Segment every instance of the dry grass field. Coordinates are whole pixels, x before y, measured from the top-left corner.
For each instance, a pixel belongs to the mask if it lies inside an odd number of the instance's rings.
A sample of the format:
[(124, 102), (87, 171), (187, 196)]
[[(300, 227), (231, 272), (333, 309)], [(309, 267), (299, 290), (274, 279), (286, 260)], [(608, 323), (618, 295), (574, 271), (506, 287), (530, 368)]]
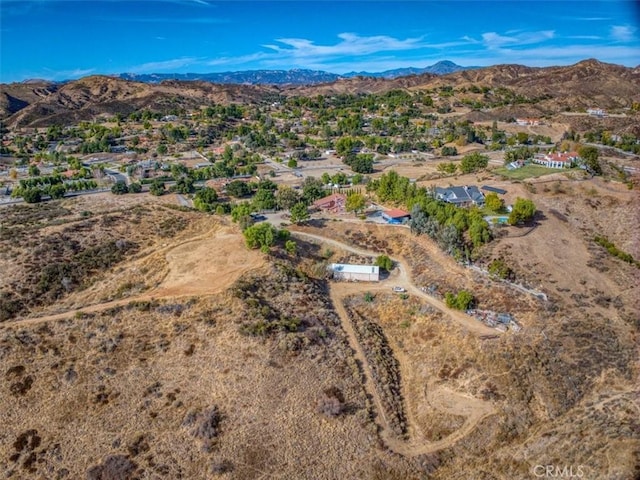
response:
[[(299, 249), (295, 257), (276, 247), (269, 255), (247, 250), (237, 227), (219, 217), (179, 209), (166, 198), (95, 196), (3, 210), (0, 243), (2, 320), (0, 330), (0, 478), (89, 479), (293, 478), (310, 479), (532, 478), (535, 465), (582, 465), (586, 478), (627, 480), (637, 477), (640, 454), (638, 370), (638, 269), (613, 257), (592, 240), (599, 233), (638, 258), (637, 193), (620, 184), (599, 180), (579, 181), (562, 177), (505, 184), (510, 202), (518, 195), (533, 199), (540, 211), (537, 227), (521, 237), (521, 229), (506, 227), (482, 254), (479, 264), (501, 257), (514, 272), (517, 281), (547, 293), (547, 302), (459, 265), (426, 237), (416, 237), (403, 227), (321, 220), (295, 230), (335, 241), (316, 242), (294, 234)], [(393, 282), (434, 287), (437, 295), (463, 288), (473, 291), (481, 308), (512, 313), (523, 330), (490, 335), (475, 331), (411, 289), (407, 296), (391, 294)], [(325, 280), (326, 263), (351, 259), (364, 262), (359, 250), (388, 254), (408, 267), (378, 285), (338, 284)]]

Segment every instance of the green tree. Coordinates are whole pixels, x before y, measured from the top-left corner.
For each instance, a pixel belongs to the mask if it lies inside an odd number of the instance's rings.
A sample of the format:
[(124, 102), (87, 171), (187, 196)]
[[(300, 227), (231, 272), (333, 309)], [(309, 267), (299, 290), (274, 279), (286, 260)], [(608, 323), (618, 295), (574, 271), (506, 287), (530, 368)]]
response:
[(164, 194), (165, 192), (165, 184), (161, 180), (155, 179), (150, 185), (150, 193), (155, 196), (160, 196)]
[(512, 209), (507, 222), (511, 225), (514, 225), (525, 222), (533, 218), (535, 214), (536, 210), (535, 204), (531, 200), (525, 199), (518, 197), (515, 202)]
[(355, 173), (365, 174), (373, 172), (373, 154), (347, 154), (343, 162), (348, 165)]
[(287, 165), (288, 167), (294, 169), (292, 168), (297, 168), (298, 164), (297, 160), (294, 158), (292, 158), (288, 160)]
[(22, 197), (25, 202), (30, 203), (37, 203), (41, 201), (42, 195), (40, 189), (36, 187), (37, 188), (28, 188), (22, 192)]
[(354, 192), (347, 195), (345, 207), (347, 211), (356, 213), (356, 214), (364, 209), (366, 201), (364, 196), (359, 193)]
[(127, 184), (123, 181), (118, 181), (112, 186), (111, 191), (113, 194), (120, 195), (128, 193), (128, 189)]
[(483, 168), (487, 168), (489, 157), (485, 155), (475, 152), (464, 156), (460, 164), (460, 168), (461, 172), (465, 174), (474, 172)]
[(139, 193), (142, 191), (142, 187), (140, 183), (134, 182), (130, 184), (128, 188), (128, 193)]
[(280, 185), (275, 195), (276, 199), (277, 205), (282, 209), (290, 210), (296, 203), (300, 202), (301, 195), (294, 189), (286, 185)]
[(291, 222), (295, 224), (305, 223), (309, 218), (309, 214), (308, 209), (305, 203), (299, 202), (293, 206), (290, 210)]
[(597, 175), (602, 174), (602, 168), (599, 161), (599, 152), (597, 147), (591, 146), (581, 146), (578, 152), (579, 156), (583, 159), (585, 166), (592, 172)]
[(239, 203), (233, 206), (231, 210), (231, 217), (233, 222), (238, 222), (242, 217), (246, 216), (250, 216), (252, 209), (250, 203), (246, 202), (242, 202), (244, 203)]
[(324, 185), (321, 180), (315, 178), (315, 177), (305, 177), (302, 188), (303, 192), (303, 197), (306, 203), (310, 204), (312, 202), (325, 196), (325, 192), (323, 186)]
[(194, 200), (194, 206), (197, 210), (206, 212), (210, 212), (214, 209), (217, 199), (217, 192), (212, 188), (204, 187), (196, 192)]
[(49, 195), (54, 199), (58, 199), (64, 197), (64, 196), (66, 192), (66, 188), (64, 184), (54, 184), (56, 185), (52, 185), (49, 189)]
[(194, 182), (192, 178), (188, 176), (183, 176), (178, 179), (174, 187), (174, 191), (181, 194), (187, 194), (195, 192)]
[(168, 148), (166, 144), (159, 144), (157, 148), (157, 153), (160, 155), (166, 155), (168, 151)]
[(375, 265), (387, 271), (391, 271), (393, 267), (393, 262), (389, 256), (385, 255), (381, 255), (376, 258)]
[(446, 305), (450, 308), (452, 308), (465, 311), (471, 307), (474, 301), (473, 295), (469, 292), (465, 290), (461, 290), (455, 295), (448, 291), (445, 295), (445, 299)]
[(274, 244), (278, 234), (277, 229), (267, 222), (263, 222), (246, 228), (243, 233), (247, 247), (253, 249), (258, 248), (266, 250)]
[(491, 192), (485, 196), (485, 204), (488, 209), (494, 212), (500, 212), (504, 207), (504, 201), (499, 197), (497, 193)]
[(40, 175), (40, 171), (38, 167), (35, 165), (29, 165), (28, 170), (28, 175), (34, 177), (36, 177)]
[(235, 180), (226, 185), (226, 192), (230, 195), (237, 198), (245, 197), (251, 193), (251, 189), (249, 185), (245, 182), (239, 180)]

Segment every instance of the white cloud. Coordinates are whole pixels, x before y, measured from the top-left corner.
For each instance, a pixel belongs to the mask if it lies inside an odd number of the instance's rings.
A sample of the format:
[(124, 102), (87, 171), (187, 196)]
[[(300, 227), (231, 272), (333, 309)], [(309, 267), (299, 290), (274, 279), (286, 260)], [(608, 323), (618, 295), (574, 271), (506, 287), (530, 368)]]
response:
[(633, 41), (634, 37), (635, 28), (628, 26), (612, 26), (611, 29), (610, 34), (613, 39), (617, 41), (624, 42)]
[(369, 55), (381, 52), (412, 50), (426, 47), (422, 42), (422, 38), (410, 38), (402, 40), (384, 35), (364, 37), (351, 33), (342, 33), (337, 36), (341, 41), (332, 45), (317, 45), (311, 40), (296, 38), (280, 38), (275, 41), (282, 45), (267, 44), (262, 46), (280, 54), (295, 58), (311, 58), (340, 56), (344, 55), (353, 56)]
[(494, 32), (482, 33), (482, 39), (485, 46), (490, 49), (500, 48), (506, 46), (528, 45), (542, 42), (554, 38), (555, 32), (551, 30), (544, 30), (546, 31), (528, 32), (523, 32), (508, 36), (504, 36)]
[(153, 73), (165, 71), (174, 71), (185, 67), (197, 65), (197, 64), (201, 63), (201, 59), (194, 57), (182, 57), (180, 58), (155, 62), (146, 63), (132, 67), (127, 71), (130, 73)]

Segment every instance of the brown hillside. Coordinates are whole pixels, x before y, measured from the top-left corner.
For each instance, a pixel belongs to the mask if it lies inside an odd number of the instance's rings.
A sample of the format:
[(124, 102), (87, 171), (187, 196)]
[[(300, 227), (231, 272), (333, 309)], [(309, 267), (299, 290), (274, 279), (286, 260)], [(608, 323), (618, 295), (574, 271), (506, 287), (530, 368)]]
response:
[(519, 65), (501, 65), (480, 69), (458, 72), (440, 77), (428, 74), (389, 79), (357, 77), (319, 85), (282, 87), (259, 85), (214, 84), (206, 82), (166, 81), (156, 85), (129, 81), (105, 76), (91, 76), (69, 83), (57, 89), (52, 84), (14, 84), (0, 86), (2, 114), (6, 116), (12, 114), (8, 121), (9, 126), (43, 126), (55, 123), (67, 124), (92, 119), (100, 115), (128, 114), (136, 110), (147, 108), (155, 110), (168, 111), (174, 108), (195, 108), (213, 103), (253, 103), (274, 95), (303, 96), (372, 93), (381, 93), (394, 89), (434, 90), (446, 85), (452, 85), (459, 89), (473, 85), (494, 88), (503, 87), (530, 99), (538, 99), (533, 103), (506, 107), (501, 116), (527, 115), (532, 116), (557, 114), (561, 112), (581, 110), (594, 106), (607, 109), (629, 108), (633, 102), (640, 102), (640, 70), (586, 59), (574, 65), (563, 67), (533, 68)]
[(271, 87), (231, 85), (220, 85), (204, 82), (186, 82), (172, 81), (154, 85), (102, 76), (91, 76), (69, 83), (47, 97), (37, 101), (22, 109), (10, 118), (9, 124), (15, 126), (29, 126), (33, 127), (49, 125), (55, 123), (65, 124), (92, 119), (100, 115), (113, 115), (119, 113), (127, 115), (137, 110), (144, 109), (167, 111), (173, 108), (196, 108), (201, 105), (236, 102), (243, 103), (251, 102), (261, 98)]
[(640, 70), (589, 59), (570, 66), (560, 67), (532, 68), (519, 65), (498, 65), (482, 69), (462, 71), (447, 75), (421, 86), (421, 88), (431, 88), (452, 84), (457, 87), (467, 87), (471, 85), (512, 88), (516, 93), (531, 97), (551, 97), (536, 105), (537, 110), (547, 113), (554, 113), (568, 109), (584, 109), (595, 106), (607, 109), (630, 107), (632, 102), (640, 100)]
[(47, 97), (53, 93), (58, 89), (58, 85), (54, 83), (43, 81), (36, 81), (38, 82), (0, 84), (0, 118), (5, 118), (17, 112), (30, 104)]

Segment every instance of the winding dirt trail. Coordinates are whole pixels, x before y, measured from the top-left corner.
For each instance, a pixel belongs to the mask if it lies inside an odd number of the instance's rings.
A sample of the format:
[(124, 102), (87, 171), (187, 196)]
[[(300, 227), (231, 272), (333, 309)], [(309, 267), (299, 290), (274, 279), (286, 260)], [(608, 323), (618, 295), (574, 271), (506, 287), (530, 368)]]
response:
[[(8, 322), (3, 325), (13, 327), (43, 323), (68, 318), (78, 313), (92, 313), (128, 304), (135, 301), (147, 301), (169, 297), (175, 298), (214, 294), (227, 288), (244, 272), (264, 265), (264, 257), (256, 251), (249, 251), (237, 247), (242, 237), (225, 229), (215, 229), (190, 240), (155, 251), (154, 255), (163, 255), (168, 263), (168, 272), (160, 284), (152, 290), (138, 296), (90, 305), (60, 313)], [(402, 260), (393, 278), (376, 284), (334, 283), (330, 285), (330, 295), (356, 357), (363, 369), (365, 389), (373, 401), (381, 436), (386, 445), (396, 453), (407, 456), (415, 456), (447, 448), (470, 433), (482, 419), (495, 413), (493, 407), (488, 403), (439, 386), (433, 389), (427, 388), (425, 395), (427, 403), (437, 410), (466, 417), (464, 424), (456, 431), (440, 441), (434, 442), (398, 439), (392, 432), (380, 396), (373, 379), (373, 373), (355, 333), (354, 327), (343, 303), (345, 297), (365, 291), (390, 291), (392, 282), (423, 298), (433, 306), (458, 322), (470, 332), (479, 336), (495, 336), (498, 332), (459, 312), (453, 311), (441, 302), (424, 293), (412, 283), (406, 261)], [(375, 257), (376, 253), (317, 235), (300, 232), (292, 232), (295, 236), (304, 237), (361, 255)], [(407, 418), (411, 423), (411, 412), (407, 412)]]
[[(435, 452), (449, 447), (472, 432), (483, 419), (496, 413), (491, 403), (465, 395), (442, 386), (426, 387), (425, 398), (429, 405), (435, 409), (447, 414), (460, 415), (466, 417), (464, 424), (457, 430), (441, 440), (435, 442), (401, 439), (393, 434), (378, 391), (375, 384), (373, 373), (358, 339), (351, 319), (344, 306), (344, 299), (351, 295), (366, 292), (390, 292), (390, 279), (375, 284), (352, 283), (344, 282), (330, 284), (330, 296), (355, 355), (357, 361), (361, 364), (364, 376), (364, 386), (373, 403), (377, 413), (376, 422), (380, 428), (380, 435), (385, 444), (396, 453), (406, 456), (415, 456)], [(496, 336), (496, 331), (461, 313), (453, 311), (441, 302), (427, 295), (412, 283), (405, 263), (400, 262), (399, 273), (392, 280), (395, 285), (401, 286), (411, 292), (424, 298), (437, 309), (449, 315), (473, 333), (482, 336)], [(304, 232), (293, 232), (294, 235), (305, 237), (364, 256), (376, 256), (375, 253), (334, 240)], [(415, 428), (411, 413), (407, 410), (406, 415), (411, 430)], [(399, 362), (408, 361), (396, 353)]]

